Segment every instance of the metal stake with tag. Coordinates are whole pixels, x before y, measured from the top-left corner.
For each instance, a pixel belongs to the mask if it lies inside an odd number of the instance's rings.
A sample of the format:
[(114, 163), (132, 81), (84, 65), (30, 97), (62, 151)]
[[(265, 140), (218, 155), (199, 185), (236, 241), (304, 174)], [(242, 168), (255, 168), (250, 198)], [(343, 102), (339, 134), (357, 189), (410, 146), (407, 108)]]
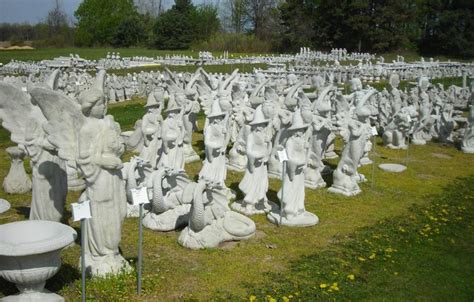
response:
[[(373, 140), (372, 145), (373, 143), (372, 149), (373, 153), (375, 153), (376, 137), (378, 134), (377, 128), (374, 126), (373, 125), (371, 129), (371, 133)], [(372, 178), (371, 185), (372, 189), (374, 188), (375, 174), (375, 164), (376, 166), (375, 159), (375, 154), (374, 156), (372, 166)]]
[(283, 150), (277, 151), (279, 159), (282, 164), (282, 180), (281, 178), (282, 186), (281, 192), (280, 209), (280, 220), (278, 224), (278, 226), (281, 226), (282, 224), (283, 207), (284, 189), (284, 180), (286, 172), (286, 163), (288, 160), (288, 158), (287, 153), (285, 149), (281, 149)]
[(139, 234), (138, 243), (137, 278), (137, 295), (141, 295), (141, 290), (142, 284), (141, 280), (142, 272), (142, 254), (143, 232), (143, 227), (142, 223), (143, 217), (143, 208), (144, 204), (149, 203), (147, 187), (140, 187), (142, 188), (131, 189), (133, 205), (139, 205)]
[(72, 208), (73, 218), (74, 221), (79, 221), (80, 219), (81, 225), (81, 298), (82, 302), (86, 302), (86, 278), (85, 255), (85, 251), (84, 247), (85, 245), (86, 235), (85, 220), (92, 218), (90, 208), (90, 203), (89, 199), (79, 203), (75, 203), (71, 204)]

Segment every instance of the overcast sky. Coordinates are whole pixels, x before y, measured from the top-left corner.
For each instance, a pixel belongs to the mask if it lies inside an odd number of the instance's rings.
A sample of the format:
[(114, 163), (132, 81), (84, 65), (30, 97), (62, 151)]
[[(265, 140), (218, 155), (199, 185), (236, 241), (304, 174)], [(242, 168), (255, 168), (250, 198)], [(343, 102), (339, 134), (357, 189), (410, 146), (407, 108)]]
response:
[[(0, 23), (25, 23), (23, 22), (34, 24), (44, 20), (48, 12), (54, 6), (54, 0), (0, 0)], [(60, 0), (63, 10), (72, 18), (74, 12), (82, 0)], [(214, 0), (192, 0), (196, 5), (207, 2), (208, 3)], [(169, 6), (173, 4), (175, 0), (166, 0)]]

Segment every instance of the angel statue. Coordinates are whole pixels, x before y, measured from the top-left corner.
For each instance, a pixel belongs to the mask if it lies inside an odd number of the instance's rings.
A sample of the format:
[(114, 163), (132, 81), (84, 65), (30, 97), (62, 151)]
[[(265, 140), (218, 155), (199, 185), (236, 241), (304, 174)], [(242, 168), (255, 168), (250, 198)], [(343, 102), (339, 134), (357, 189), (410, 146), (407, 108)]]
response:
[(25, 149), (31, 160), (32, 172), (32, 198), (30, 214), (30, 219), (35, 220), (41, 220), (60, 221), (63, 215), (65, 201), (68, 189), (67, 184), (66, 165), (65, 161), (59, 158), (54, 150), (54, 146), (49, 143), (43, 127), (47, 121), (40, 109), (32, 104), (30, 96), (25, 92), (15, 86), (0, 81), (0, 118), (2, 121), (2, 126), (11, 133), (11, 140), (19, 145), (19, 147)]
[(95, 276), (104, 276), (108, 274), (116, 274), (122, 270), (130, 268), (127, 262), (119, 253), (119, 246), (123, 221), (126, 215), (126, 193), (121, 169), (123, 165), (120, 157), (124, 151), (124, 144), (120, 135), (120, 126), (114, 121), (112, 116), (106, 114), (106, 104), (104, 96), (104, 87), (105, 71), (101, 70), (97, 74), (95, 82), (89, 90), (83, 92), (78, 98), (79, 104), (73, 100), (52, 90), (41, 87), (34, 87), (31, 91), (32, 99), (41, 109), (48, 122), (43, 127), (46, 132), (48, 142), (55, 147), (60, 158), (67, 160), (75, 160), (86, 181), (86, 188), (79, 201), (90, 200), (92, 218), (86, 220), (85, 225), (87, 240), (84, 247), (86, 271)]

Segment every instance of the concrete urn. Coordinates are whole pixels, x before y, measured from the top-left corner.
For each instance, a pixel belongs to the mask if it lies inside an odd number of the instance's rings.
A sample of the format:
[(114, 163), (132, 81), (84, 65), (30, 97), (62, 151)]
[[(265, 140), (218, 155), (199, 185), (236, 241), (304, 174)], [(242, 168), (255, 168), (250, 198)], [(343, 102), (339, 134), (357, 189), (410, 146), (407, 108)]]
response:
[(60, 252), (63, 248), (73, 243), (77, 235), (76, 231), (68, 226), (57, 222), (40, 220), (30, 220), (28, 221), (21, 221), (0, 225), (0, 276), (6, 280), (15, 284), (21, 293), (3, 298), (2, 301), (65, 301), (62, 297), (56, 294), (50, 292), (44, 288), (46, 281), (57, 273), (61, 265)]

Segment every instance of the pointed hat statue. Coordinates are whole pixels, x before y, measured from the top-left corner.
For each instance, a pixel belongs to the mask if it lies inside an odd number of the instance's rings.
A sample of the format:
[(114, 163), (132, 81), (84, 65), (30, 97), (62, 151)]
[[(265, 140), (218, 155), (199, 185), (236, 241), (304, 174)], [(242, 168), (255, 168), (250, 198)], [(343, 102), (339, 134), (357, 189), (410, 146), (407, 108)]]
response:
[(211, 111), (207, 117), (210, 118), (212, 118), (226, 115), (226, 112), (222, 110), (219, 100), (220, 99), (215, 99), (212, 104), (211, 109)]
[(173, 94), (171, 94), (169, 99), (168, 102), (167, 107), (165, 111), (165, 112), (180, 111), (182, 109), (177, 103)]
[(304, 129), (308, 127), (309, 125), (304, 123), (300, 108), (298, 108), (294, 113), (292, 119), (292, 123), (290, 127), (289, 126), (289, 130), (295, 130)]
[(252, 125), (256, 125), (259, 124), (268, 123), (269, 121), (265, 116), (263, 112), (263, 107), (264, 106), (260, 105), (256, 108), (252, 121), (248, 124)]

